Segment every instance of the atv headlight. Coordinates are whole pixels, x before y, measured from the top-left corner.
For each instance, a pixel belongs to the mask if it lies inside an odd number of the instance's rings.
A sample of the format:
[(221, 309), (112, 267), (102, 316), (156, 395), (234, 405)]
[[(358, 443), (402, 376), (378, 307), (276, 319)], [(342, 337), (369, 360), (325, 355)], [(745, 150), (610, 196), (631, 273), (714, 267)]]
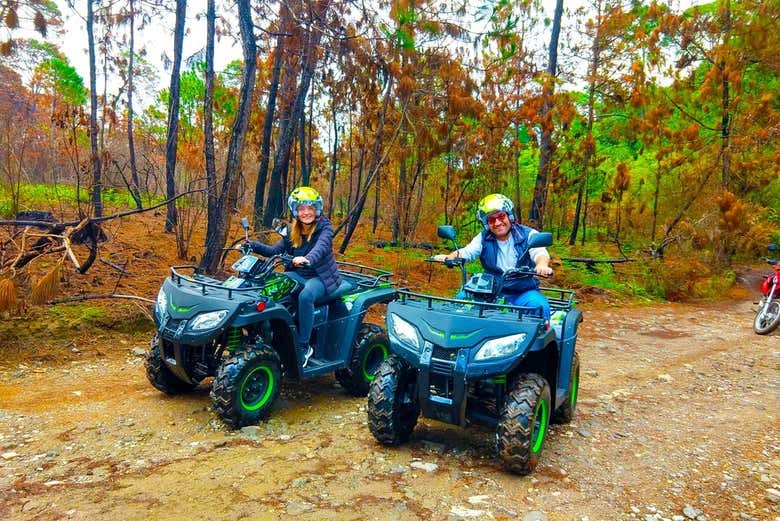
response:
[(421, 350), (422, 343), (417, 330), (414, 326), (394, 313), (390, 313), (390, 329), (394, 335), (404, 342), (411, 345), (417, 350)]
[(195, 317), (190, 324), (190, 328), (193, 330), (202, 330), (215, 328), (228, 314), (228, 310), (220, 310), (201, 314)]
[(160, 288), (156, 300), (156, 310), (159, 316), (163, 316), (166, 310), (167, 300), (167, 296), (163, 288)]
[(512, 354), (522, 348), (526, 336), (525, 332), (524, 333), (493, 339), (486, 341), (478, 351), (473, 359), (478, 360), (482, 360), (499, 357), (504, 357)]

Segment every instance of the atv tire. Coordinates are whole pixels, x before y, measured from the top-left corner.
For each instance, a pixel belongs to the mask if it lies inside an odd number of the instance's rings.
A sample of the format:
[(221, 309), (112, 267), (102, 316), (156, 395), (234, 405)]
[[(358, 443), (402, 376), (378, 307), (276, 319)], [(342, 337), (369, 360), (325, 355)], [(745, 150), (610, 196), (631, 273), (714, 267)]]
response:
[(155, 334), (151, 342), (150, 349), (146, 355), (145, 363), (146, 375), (153, 387), (170, 396), (188, 393), (197, 387), (197, 383), (186, 382), (177, 377), (174, 373), (169, 370), (162, 358), (159, 334)]
[(417, 423), (420, 412), (420, 408), (416, 394), (409, 384), (415, 380), (415, 372), (396, 356), (390, 356), (381, 363), (369, 388), (367, 408), (369, 429), (378, 441), (384, 445), (395, 446), (408, 441)]
[(774, 298), (765, 311), (765, 296), (759, 304), (759, 310), (754, 320), (753, 328), (755, 333), (762, 335), (768, 334), (775, 330), (780, 324), (780, 300)]
[(267, 415), (278, 394), (282, 382), (281, 361), (276, 351), (266, 344), (255, 345), (245, 344), (222, 362), (216, 373), (211, 392), (214, 409), (228, 427), (235, 429), (255, 423)]
[(335, 375), (339, 383), (353, 396), (364, 396), (368, 393), (370, 384), (375, 378), (374, 374), (379, 366), (389, 356), (389, 339), (385, 330), (376, 324), (364, 323), (360, 327), (353, 346), (351, 363), (348, 368), (337, 370)]
[(553, 422), (561, 424), (571, 422), (576, 409), (578, 394), (579, 381), (580, 363), (576, 350), (573, 354), (569, 383), (569, 393), (565, 402), (558, 408), (553, 416)]
[(549, 384), (542, 376), (535, 374), (526, 374), (520, 376), (509, 394), (503, 407), (497, 431), (497, 447), (499, 456), (510, 471), (518, 474), (525, 475), (533, 471), (538, 462), (546, 435), (550, 416), (551, 397)]

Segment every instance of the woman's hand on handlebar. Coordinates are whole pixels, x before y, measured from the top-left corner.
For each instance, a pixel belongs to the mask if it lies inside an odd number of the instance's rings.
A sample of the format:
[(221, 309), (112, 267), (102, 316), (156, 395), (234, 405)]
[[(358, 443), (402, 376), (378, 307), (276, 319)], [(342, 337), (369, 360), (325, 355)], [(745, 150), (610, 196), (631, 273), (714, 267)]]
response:
[(305, 257), (302, 256), (292, 257), (292, 262), (293, 266), (298, 267), (310, 264), (309, 260)]

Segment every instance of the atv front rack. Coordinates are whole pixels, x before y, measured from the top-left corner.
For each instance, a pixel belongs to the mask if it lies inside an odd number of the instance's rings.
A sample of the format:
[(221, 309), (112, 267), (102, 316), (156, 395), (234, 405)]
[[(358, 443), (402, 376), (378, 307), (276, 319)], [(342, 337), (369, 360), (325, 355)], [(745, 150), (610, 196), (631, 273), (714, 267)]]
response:
[[(263, 285), (255, 285), (237, 288), (226, 287), (223, 282), (203, 276), (203, 275), (196, 272), (200, 267), (193, 265), (176, 265), (170, 267), (170, 279), (179, 286), (184, 282), (195, 284), (200, 286), (202, 295), (208, 295), (207, 288), (227, 292), (227, 299), (233, 299), (233, 293), (241, 294), (252, 291), (257, 291), (262, 289)], [(185, 269), (192, 270), (193, 276), (183, 274), (176, 271)]]
[(447, 304), (451, 304), (466, 307), (474, 312), (474, 314), (481, 318), (485, 317), (487, 312), (516, 313), (518, 319), (531, 318), (541, 320), (542, 312), (541, 307), (536, 307), (518, 306), (507, 304), (500, 304), (432, 295), (418, 293), (402, 289), (397, 291), (398, 298), (397, 302), (404, 304), (408, 302), (427, 302), (427, 309), (432, 311), (437, 304), (440, 307)]
[(388, 280), (394, 273), (387, 271), (381, 269), (353, 263), (344, 261), (337, 261), (336, 263), (340, 274), (356, 285), (367, 288), (371, 288), (386, 284), (394, 284), (394, 282)]
[[(427, 302), (427, 310), (434, 310), (435, 303), (442, 305), (451, 304), (467, 306), (481, 318), (485, 317), (485, 312), (517, 313), (519, 320), (525, 317), (537, 319), (541, 319), (542, 313), (541, 307), (518, 306), (507, 304), (493, 303), (416, 293), (405, 289), (397, 290), (398, 299), (399, 303), (414, 302)], [(559, 310), (569, 311), (574, 305), (574, 291), (555, 288), (539, 288), (548, 300), (552, 312)]]

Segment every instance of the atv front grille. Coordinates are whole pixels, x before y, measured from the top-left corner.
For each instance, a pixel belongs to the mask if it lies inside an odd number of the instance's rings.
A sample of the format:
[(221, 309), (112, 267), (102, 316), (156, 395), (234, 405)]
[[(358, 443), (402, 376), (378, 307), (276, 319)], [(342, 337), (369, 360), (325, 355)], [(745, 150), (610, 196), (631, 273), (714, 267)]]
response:
[(441, 375), (446, 376), (450, 376), (454, 373), (455, 363), (453, 362), (445, 361), (445, 360), (432, 359), (430, 368), (432, 373)]
[(175, 339), (175, 336), (184, 321), (179, 319), (174, 319), (170, 318), (165, 324), (161, 331), (160, 329), (160, 334), (163, 338), (171, 341)]
[(434, 345), (432, 354), (432, 358), (441, 360), (454, 362), (457, 356), (458, 349), (449, 349), (438, 345)]

